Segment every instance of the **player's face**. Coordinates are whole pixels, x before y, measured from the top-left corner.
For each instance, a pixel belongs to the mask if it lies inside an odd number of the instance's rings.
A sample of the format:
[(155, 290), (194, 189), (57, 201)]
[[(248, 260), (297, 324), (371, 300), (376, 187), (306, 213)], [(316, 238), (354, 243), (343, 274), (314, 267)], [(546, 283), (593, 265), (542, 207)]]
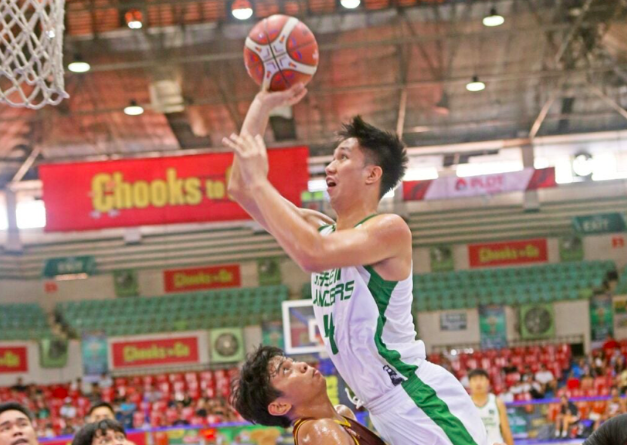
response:
[(350, 138), (345, 140), (335, 149), (332, 162), (325, 169), (327, 186), (327, 190), (332, 204), (346, 197), (359, 194), (360, 187), (364, 184), (368, 173), (365, 156), (362, 150), (360, 150), (357, 139)]
[(469, 381), (470, 389), (472, 394), (484, 394), (488, 392), (489, 388), (489, 380), (483, 376), (476, 376)]
[(0, 414), (0, 445), (37, 445), (38, 443), (35, 431), (29, 418), (21, 412), (16, 410), (9, 410)]
[(319, 371), (303, 362), (297, 362), (285, 357), (275, 357), (270, 363), (270, 368), (271, 382), (274, 388), (281, 392), (286, 400), (294, 406), (298, 406), (302, 403), (312, 399), (321, 393), (326, 391), (326, 381)]

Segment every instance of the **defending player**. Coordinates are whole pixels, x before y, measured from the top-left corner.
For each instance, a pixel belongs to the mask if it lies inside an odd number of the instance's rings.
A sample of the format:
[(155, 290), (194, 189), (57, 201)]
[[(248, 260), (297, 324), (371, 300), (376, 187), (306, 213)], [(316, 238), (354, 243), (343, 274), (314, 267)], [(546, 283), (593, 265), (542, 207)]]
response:
[(504, 442), (508, 445), (514, 445), (514, 442), (510, 427), (504, 402), (493, 394), (489, 392), (490, 382), (488, 373), (482, 369), (474, 369), (468, 375), (471, 397), (475, 405), (479, 410), (481, 419), (486, 427), (489, 443), (500, 443)]
[(425, 443), (436, 445), (486, 445), (486, 433), (474, 404), (460, 383), (446, 370), (427, 361), (423, 342), (415, 340), (416, 333), (411, 312), (412, 294), (412, 241), (410, 229), (400, 215), (376, 213), (381, 197), (401, 182), (408, 160), (405, 148), (397, 136), (379, 130), (357, 117), (340, 132), (342, 140), (334, 152), (332, 161), (326, 168), (326, 178), (331, 204), (337, 215), (337, 223), (331, 224), (323, 214), (305, 214), (280, 196), (267, 179), (268, 165), (266, 149), (262, 137), (271, 110), (278, 106), (297, 103), (306, 93), (304, 86), (298, 85), (285, 92), (260, 92), (251, 105), (240, 134), (223, 141), (236, 152), (228, 191), (248, 213), (273, 235), (290, 257), (304, 270), (312, 273), (312, 295), (317, 323), (324, 335), (325, 346), (336, 368), (370, 413), (374, 426), (386, 441), (394, 445)]
[(295, 445), (317, 444), (326, 445), (384, 445), (380, 438), (357, 422), (354, 415), (348, 408), (341, 406), (334, 408), (327, 394), (326, 381), (319, 372), (305, 363), (286, 358), (280, 349), (261, 345), (255, 352), (250, 355), (242, 368), (240, 378), (234, 381), (231, 404), (243, 417), (252, 422), (269, 426), (281, 426), (286, 428), (292, 425)]

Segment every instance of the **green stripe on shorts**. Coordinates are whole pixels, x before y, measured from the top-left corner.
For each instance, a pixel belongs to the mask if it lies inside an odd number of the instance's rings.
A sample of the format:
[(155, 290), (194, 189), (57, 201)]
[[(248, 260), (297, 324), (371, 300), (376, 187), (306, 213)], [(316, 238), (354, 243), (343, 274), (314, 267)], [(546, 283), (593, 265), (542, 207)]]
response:
[(417, 366), (404, 363), (399, 352), (388, 348), (382, 338), (383, 329), (387, 320), (385, 314), (391, 298), (392, 293), (398, 282), (385, 280), (379, 276), (372, 266), (364, 267), (370, 274), (370, 279), (368, 283), (368, 288), (375, 300), (379, 314), (375, 336), (374, 340), (379, 354), (392, 366), (407, 379), (402, 383), (402, 387), (418, 407), (437, 425), (443, 430), (453, 445), (477, 445), (473, 438), (459, 419), (453, 415), (445, 402), (439, 398), (435, 390), (418, 378), (416, 374)]

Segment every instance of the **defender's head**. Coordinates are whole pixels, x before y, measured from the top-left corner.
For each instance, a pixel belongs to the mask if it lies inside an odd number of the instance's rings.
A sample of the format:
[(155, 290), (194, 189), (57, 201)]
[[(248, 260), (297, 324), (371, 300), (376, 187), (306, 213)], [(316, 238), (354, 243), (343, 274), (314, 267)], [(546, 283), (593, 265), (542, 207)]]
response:
[(476, 394), (484, 394), (488, 392), (490, 387), (490, 382), (488, 373), (483, 369), (475, 369), (470, 371), (468, 375), (468, 379), (470, 387), (471, 393)]
[(99, 421), (87, 424), (77, 432), (72, 442), (72, 445), (127, 445), (126, 434), (124, 429), (121, 424), (114, 420), (110, 419), (104, 419)]
[(234, 409), (251, 422), (268, 426), (274, 426), (289, 427), (295, 416), (295, 411), (302, 407), (306, 407), (309, 402), (316, 398), (326, 394), (326, 382), (323, 376), (316, 370), (303, 362), (296, 362), (286, 357), (281, 349), (268, 346), (260, 346), (256, 351), (249, 355), (241, 370), (240, 377), (233, 381), (233, 389), (230, 402)]
[(36, 433), (32, 422), (33, 416), (27, 408), (16, 402), (8, 402), (0, 404), (0, 445), (38, 445)]
[(380, 199), (388, 192), (396, 187), (403, 177), (407, 168), (408, 158), (405, 146), (397, 135), (380, 130), (364, 121), (360, 116), (355, 116), (350, 123), (344, 125), (339, 134), (341, 141), (334, 152), (332, 162), (325, 168), (328, 191), (332, 205), (341, 207), (345, 202), (365, 193), (371, 193)]

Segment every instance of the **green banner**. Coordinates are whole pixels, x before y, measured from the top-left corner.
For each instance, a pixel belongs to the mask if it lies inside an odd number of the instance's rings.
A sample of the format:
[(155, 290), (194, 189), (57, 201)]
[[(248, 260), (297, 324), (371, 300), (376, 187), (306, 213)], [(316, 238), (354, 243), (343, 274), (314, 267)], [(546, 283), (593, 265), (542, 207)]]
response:
[(612, 296), (608, 294), (605, 295), (597, 295), (592, 297), (589, 304), (590, 312), (591, 339), (593, 346), (597, 346), (603, 343), (609, 334), (613, 335), (613, 317)]
[(279, 285), (282, 281), (280, 265), (278, 259), (261, 259), (257, 261), (257, 267), (259, 284), (260, 286), (275, 285)]
[(268, 346), (273, 346), (284, 350), (284, 345), (283, 326), (282, 322), (278, 321), (269, 321), (267, 322), (263, 322), (262, 327), (262, 341), (263, 345)]
[(40, 364), (42, 368), (62, 368), (66, 366), (68, 358), (68, 341), (66, 338), (54, 337), (49, 338), (42, 338), (39, 345), (40, 355)]
[(521, 338), (525, 340), (530, 339), (547, 339), (555, 337), (555, 325), (554, 308), (552, 304), (536, 304), (532, 305), (523, 305), (520, 309), (520, 320)]
[(211, 359), (212, 363), (229, 363), (241, 361), (245, 358), (245, 351), (243, 337), (243, 330), (240, 328), (222, 328), (220, 329), (214, 329), (210, 331), (211, 355)]
[(43, 277), (52, 278), (62, 275), (76, 275), (80, 274), (91, 275), (95, 274), (96, 264), (95, 257), (91, 255), (87, 255), (81, 256), (55, 258), (51, 258), (46, 260), (43, 272)]
[(504, 307), (495, 305), (484, 305), (479, 307), (480, 339), (482, 349), (499, 349), (507, 346), (507, 341), (506, 318)]
[(139, 283), (137, 271), (132, 269), (123, 269), (113, 271), (115, 293), (117, 297), (131, 297), (139, 295)]
[(430, 256), (431, 272), (437, 272), (454, 271), (454, 261), (453, 250), (452, 246), (448, 245), (442, 245), (438, 246), (434, 246), (430, 248)]
[(590, 215), (580, 216), (573, 217), (573, 226), (578, 233), (587, 234), (597, 234), (623, 232), (627, 231), (627, 227), (623, 215), (619, 213), (607, 213), (603, 214)]
[(559, 247), (560, 261), (564, 262), (577, 261), (581, 261), (584, 259), (584, 255), (583, 240), (581, 236), (574, 234), (568, 235), (559, 238)]
[(613, 296), (614, 321), (616, 328), (627, 328), (627, 296)]

